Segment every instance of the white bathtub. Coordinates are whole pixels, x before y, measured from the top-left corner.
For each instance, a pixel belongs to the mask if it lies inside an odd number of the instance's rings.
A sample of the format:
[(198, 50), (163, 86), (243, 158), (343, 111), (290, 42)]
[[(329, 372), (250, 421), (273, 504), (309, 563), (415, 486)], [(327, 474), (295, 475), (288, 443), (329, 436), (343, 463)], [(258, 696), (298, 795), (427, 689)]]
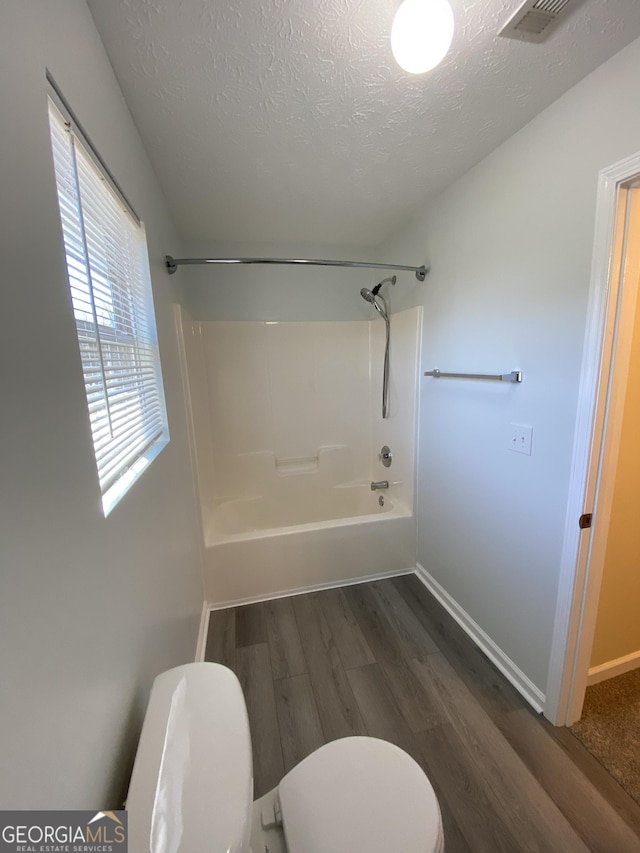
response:
[[(397, 509), (384, 490), (373, 492), (368, 483), (334, 487), (313, 492), (304, 489), (305, 483), (297, 480), (290, 480), (284, 484), (290, 488), (275, 490), (275, 494), (221, 501), (209, 513), (206, 526), (206, 545), (215, 545), (221, 542), (280, 535), (296, 530), (310, 530), (326, 524), (331, 526), (378, 520), (381, 515), (393, 514), (398, 517)], [(382, 495), (383, 505), (378, 501)], [(400, 515), (409, 515), (403, 511)]]
[[(369, 483), (338, 486), (314, 492), (305, 488), (304, 478), (286, 478), (277, 494), (221, 501), (207, 511), (203, 520), (205, 539), (205, 592), (207, 599), (219, 606), (244, 601), (405, 571), (414, 566), (414, 518), (408, 509), (392, 499), (393, 484), (388, 492), (372, 492)], [(378, 505), (381, 493), (385, 505)]]

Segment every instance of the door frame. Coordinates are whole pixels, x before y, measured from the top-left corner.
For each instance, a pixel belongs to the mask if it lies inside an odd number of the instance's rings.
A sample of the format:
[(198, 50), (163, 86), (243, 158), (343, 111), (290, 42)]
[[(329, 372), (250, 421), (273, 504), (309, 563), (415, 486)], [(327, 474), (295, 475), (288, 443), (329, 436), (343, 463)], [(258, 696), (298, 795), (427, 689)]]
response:
[[(638, 285), (624, 285), (619, 258), (624, 257), (622, 230), (619, 226), (625, 186), (640, 178), (640, 152), (599, 172), (593, 255), (572, 461), (558, 592), (544, 714), (555, 725), (570, 725), (580, 718), (587, 684), (590, 657), (594, 636), (615, 477), (615, 464), (619, 451), (625, 393), (628, 374)], [(579, 529), (578, 520), (586, 511), (593, 514), (592, 529)]]

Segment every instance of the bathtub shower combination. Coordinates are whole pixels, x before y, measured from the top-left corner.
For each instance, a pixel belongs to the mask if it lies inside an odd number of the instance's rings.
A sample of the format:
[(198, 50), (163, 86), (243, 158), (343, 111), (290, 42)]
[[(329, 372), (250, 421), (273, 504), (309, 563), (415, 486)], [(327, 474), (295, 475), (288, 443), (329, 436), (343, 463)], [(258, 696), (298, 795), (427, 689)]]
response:
[[(181, 322), (185, 373), (188, 378), (194, 465), (201, 509), (205, 562), (205, 597), (211, 604), (222, 605), (411, 569), (415, 564), (414, 478), (417, 384), (422, 308), (414, 308), (391, 315), (378, 304), (380, 286), (363, 294), (385, 321), (303, 322)], [(389, 358), (389, 332), (393, 351)]]

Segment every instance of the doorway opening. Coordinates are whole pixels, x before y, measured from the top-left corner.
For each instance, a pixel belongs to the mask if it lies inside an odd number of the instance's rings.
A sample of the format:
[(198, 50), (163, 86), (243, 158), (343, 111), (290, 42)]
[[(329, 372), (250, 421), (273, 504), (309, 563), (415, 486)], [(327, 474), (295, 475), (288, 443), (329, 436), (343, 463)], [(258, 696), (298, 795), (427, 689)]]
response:
[(640, 319), (636, 322), (640, 276), (640, 158), (640, 153), (600, 173), (596, 214), (596, 227), (588, 312), (561, 574), (544, 715), (557, 725), (571, 725), (580, 719), (588, 680), (596, 681), (591, 662), (615, 491), (628, 384), (631, 375), (635, 328), (640, 342)]

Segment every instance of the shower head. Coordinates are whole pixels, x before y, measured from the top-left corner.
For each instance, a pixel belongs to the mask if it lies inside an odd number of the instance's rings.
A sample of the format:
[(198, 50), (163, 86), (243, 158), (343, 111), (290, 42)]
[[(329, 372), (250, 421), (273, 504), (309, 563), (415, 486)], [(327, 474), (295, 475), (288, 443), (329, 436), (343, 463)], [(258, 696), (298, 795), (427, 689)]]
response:
[(360, 292), (363, 299), (368, 302), (371, 303), (378, 312), (387, 323), (389, 322), (387, 313), (379, 304), (377, 298), (377, 293), (373, 292), (376, 290), (372, 291), (366, 288), (362, 288)]
[(382, 287), (386, 284), (396, 285), (397, 277), (394, 275), (383, 280), (371, 290), (367, 288), (362, 288), (360, 292), (361, 296), (367, 301), (377, 307), (375, 299), (378, 295)]

